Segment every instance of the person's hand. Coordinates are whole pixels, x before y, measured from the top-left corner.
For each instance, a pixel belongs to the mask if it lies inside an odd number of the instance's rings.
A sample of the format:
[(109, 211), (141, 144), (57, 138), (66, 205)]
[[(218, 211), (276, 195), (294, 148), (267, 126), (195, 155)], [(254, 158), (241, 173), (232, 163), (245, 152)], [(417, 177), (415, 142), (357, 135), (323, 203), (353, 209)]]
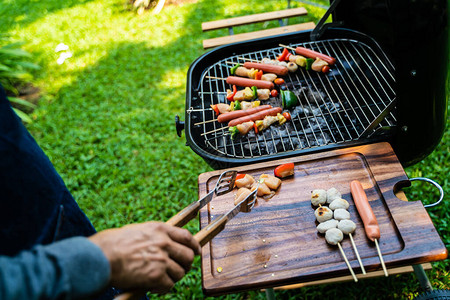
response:
[(174, 283), (181, 279), (190, 268), (195, 254), (199, 254), (201, 250), (200, 245), (186, 229), (178, 228), (159, 222), (147, 222), (147, 223), (127, 225), (121, 228), (104, 230), (90, 237), (90, 240), (101, 248), (111, 265), (111, 284), (121, 289), (133, 289), (148, 290), (154, 293), (166, 293), (173, 287)]

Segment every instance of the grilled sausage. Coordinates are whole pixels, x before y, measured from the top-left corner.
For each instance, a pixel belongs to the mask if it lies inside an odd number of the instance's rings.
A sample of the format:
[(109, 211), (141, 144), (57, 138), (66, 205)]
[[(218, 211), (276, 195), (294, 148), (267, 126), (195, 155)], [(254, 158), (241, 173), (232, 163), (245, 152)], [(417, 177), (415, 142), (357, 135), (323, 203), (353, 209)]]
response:
[(245, 110), (238, 110), (222, 114), (219, 115), (217, 119), (220, 123), (228, 122), (228, 121), (241, 117), (254, 114), (255, 113), (272, 108), (272, 106), (270, 105), (263, 105)]
[(257, 88), (266, 89), (271, 89), (275, 88), (273, 82), (268, 81), (251, 79), (233, 76), (228, 76), (226, 82), (231, 85), (235, 85), (243, 87), (249, 87), (256, 86)]
[(253, 68), (261, 70), (267, 73), (273, 73), (277, 75), (283, 76), (287, 75), (288, 71), (287, 67), (282, 66), (278, 65), (267, 64), (251, 62), (245, 62), (243, 67), (249, 68)]
[(253, 114), (244, 116), (236, 119), (231, 120), (228, 124), (229, 127), (236, 126), (236, 125), (244, 122), (261, 120), (265, 118), (267, 116), (275, 116), (279, 113), (281, 113), (282, 109), (281, 107), (276, 107), (274, 108), (266, 109)]
[(380, 238), (380, 231), (377, 220), (372, 210), (368, 200), (365, 192), (360, 182), (355, 180), (350, 183), (350, 187), (351, 191), (356, 207), (363, 222), (365, 229), (366, 234), (368, 238), (372, 241)]
[(297, 47), (295, 50), (296, 53), (303, 56), (314, 59), (319, 58), (323, 60), (329, 64), (330, 65), (334, 65), (336, 61), (336, 59), (327, 55), (317, 52), (313, 50), (302, 47)]

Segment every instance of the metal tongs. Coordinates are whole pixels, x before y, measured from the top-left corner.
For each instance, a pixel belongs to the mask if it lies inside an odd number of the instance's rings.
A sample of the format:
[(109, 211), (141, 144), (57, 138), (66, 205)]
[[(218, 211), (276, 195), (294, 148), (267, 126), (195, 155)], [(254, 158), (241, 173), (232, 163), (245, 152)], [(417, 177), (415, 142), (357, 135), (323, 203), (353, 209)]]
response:
[[(209, 192), (205, 197), (189, 205), (166, 222), (168, 224), (173, 226), (182, 227), (196, 216), (200, 209), (210, 202), (215, 195), (219, 196), (227, 193), (233, 190), (236, 178), (237, 171), (225, 171), (220, 176), (216, 184), (214, 189)], [(225, 214), (219, 216), (218, 218), (196, 234), (193, 236), (200, 244), (202, 247), (220, 232), (222, 231), (228, 221), (229, 221), (240, 212), (250, 212), (256, 201), (256, 195), (258, 188), (257, 188)]]
[[(233, 190), (236, 178), (237, 171), (225, 171), (220, 176), (216, 184), (214, 189), (209, 192), (206, 196), (192, 203), (168, 220), (166, 223), (173, 226), (182, 227), (195, 217), (202, 207), (203, 207), (211, 201), (215, 195), (219, 196), (227, 193)], [(214, 221), (209, 224), (203, 229), (193, 236), (202, 247), (223, 230), (227, 222), (229, 221), (241, 211), (244, 212), (250, 212), (256, 202), (256, 197), (259, 185), (259, 181), (257, 187), (246, 197), (225, 214), (221, 215)], [(114, 300), (135, 300), (140, 299), (145, 296), (142, 292), (132, 291), (134, 292), (126, 292), (115, 297)]]

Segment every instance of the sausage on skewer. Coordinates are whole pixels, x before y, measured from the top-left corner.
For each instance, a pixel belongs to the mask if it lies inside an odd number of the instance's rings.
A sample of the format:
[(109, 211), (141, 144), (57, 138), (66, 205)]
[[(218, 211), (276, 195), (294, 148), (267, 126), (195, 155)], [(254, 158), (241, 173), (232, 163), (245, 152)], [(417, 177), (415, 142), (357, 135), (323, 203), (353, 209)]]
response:
[(245, 110), (238, 110), (222, 114), (218, 116), (217, 120), (221, 123), (227, 122), (231, 120), (245, 116), (251, 115), (258, 112), (272, 108), (272, 106), (270, 105), (260, 105), (260, 106), (253, 108), (252, 108)]
[(378, 240), (380, 237), (380, 231), (377, 220), (373, 212), (361, 183), (357, 180), (353, 180), (350, 184), (351, 193), (353, 197), (355, 204), (363, 222), (365, 229), (366, 234), (369, 239), (375, 243), (382, 268), (386, 277), (389, 276), (378, 244)]
[(253, 68), (261, 70), (268, 73), (273, 73), (277, 75), (283, 76), (287, 75), (288, 71), (288, 68), (284, 66), (269, 64), (260, 63), (252, 62), (245, 62), (243, 67), (249, 68)]
[(264, 89), (270, 89), (270, 90), (274, 88), (274, 83), (269, 81), (259, 80), (257, 80), (245, 78), (234, 76), (231, 76), (227, 77), (226, 82), (231, 85), (235, 85), (243, 87), (249, 87), (256, 86), (257, 88)]
[(261, 120), (265, 118), (267, 116), (275, 116), (279, 113), (281, 113), (282, 109), (281, 107), (274, 107), (276, 108), (272, 108), (260, 111), (250, 115), (243, 116), (239, 118), (231, 120), (228, 124), (229, 127), (235, 126), (244, 122)]
[(367, 237), (372, 241), (380, 238), (380, 231), (378, 223), (376, 218), (372, 210), (366, 195), (362, 186), (360, 182), (355, 180), (350, 183), (351, 193), (353, 197), (358, 212), (362, 219)]
[(315, 59), (318, 58), (326, 62), (330, 65), (334, 65), (336, 63), (336, 59), (327, 55), (317, 52), (313, 50), (302, 47), (296, 47), (294, 51), (298, 54), (306, 57)]

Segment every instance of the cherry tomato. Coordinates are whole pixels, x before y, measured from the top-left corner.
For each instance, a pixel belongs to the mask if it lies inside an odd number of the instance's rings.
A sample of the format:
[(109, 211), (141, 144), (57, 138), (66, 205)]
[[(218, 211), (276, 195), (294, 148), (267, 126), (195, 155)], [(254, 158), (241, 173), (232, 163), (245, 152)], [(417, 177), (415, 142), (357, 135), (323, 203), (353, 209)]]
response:
[(330, 67), (326, 65), (322, 67), (322, 72), (324, 73), (328, 73), (330, 71)]
[(234, 180), (238, 180), (244, 178), (246, 174), (239, 173), (236, 175), (236, 179)]
[(274, 89), (273, 90), (272, 89), (270, 93), (272, 97), (277, 97), (278, 95), (278, 91)]
[(294, 163), (288, 163), (279, 166), (275, 168), (274, 173), (275, 176), (281, 178), (282, 178), (293, 175), (294, 173)]
[(280, 78), (276, 78), (274, 81), (275, 84), (280, 85), (281, 85), (285, 83), (284, 79)]
[(289, 112), (285, 112), (282, 114), (288, 122), (289, 121), (291, 120), (291, 116)]

